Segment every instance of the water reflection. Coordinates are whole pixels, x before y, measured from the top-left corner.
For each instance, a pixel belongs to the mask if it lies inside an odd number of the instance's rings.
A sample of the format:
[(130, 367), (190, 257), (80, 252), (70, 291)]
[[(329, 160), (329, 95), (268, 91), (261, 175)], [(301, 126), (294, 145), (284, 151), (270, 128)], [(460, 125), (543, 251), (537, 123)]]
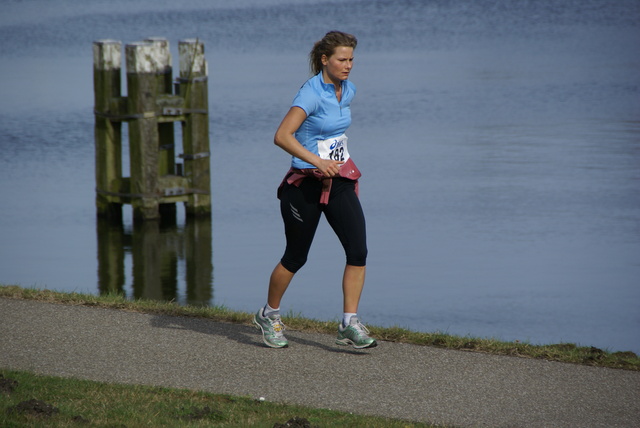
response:
[[(166, 301), (180, 301), (179, 283), (186, 284), (185, 301), (180, 303), (203, 306), (210, 304), (213, 298), (212, 228), (210, 217), (200, 218), (189, 218), (181, 225), (177, 225), (175, 218), (165, 218), (160, 221), (146, 221), (134, 222), (133, 227), (127, 228), (122, 221), (115, 221), (102, 218), (97, 219), (98, 288), (101, 295), (109, 293), (118, 293), (126, 295), (126, 281), (129, 276), (132, 282), (132, 298), (141, 298)], [(127, 274), (128, 261), (131, 260), (131, 272)], [(178, 278), (183, 273), (185, 278)]]

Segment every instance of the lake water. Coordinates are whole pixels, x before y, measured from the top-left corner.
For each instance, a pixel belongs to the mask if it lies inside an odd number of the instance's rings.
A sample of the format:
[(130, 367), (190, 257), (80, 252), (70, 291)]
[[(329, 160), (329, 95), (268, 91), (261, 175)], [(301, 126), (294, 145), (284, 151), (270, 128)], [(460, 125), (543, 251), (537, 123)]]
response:
[[(215, 304), (252, 312), (265, 302), (268, 276), (283, 252), (284, 239), (275, 190), (288, 166), (289, 156), (272, 145), (273, 134), (299, 86), (308, 78), (307, 51), (330, 28), (357, 34), (356, 64), (351, 79), (358, 87), (349, 134), (351, 153), (363, 173), (361, 198), (367, 218), (369, 241), (368, 278), (359, 313), (366, 323), (538, 343), (570, 342), (614, 350), (640, 351), (640, 2), (633, 0), (536, 1), (494, 0), (357, 1), (343, 2), (265, 0), (219, 1), (13, 1), (3, 1), (0, 30), (0, 283), (96, 294), (112, 288), (126, 294), (196, 304)], [(126, 205), (124, 228), (114, 230), (96, 222), (95, 205), (92, 63), (92, 41), (109, 38), (128, 43), (159, 35), (170, 40), (176, 71), (178, 40), (198, 37), (205, 45), (209, 71), (213, 220), (189, 223), (179, 207), (177, 226), (135, 231)], [(317, 319), (336, 319), (341, 313), (342, 248), (325, 222), (319, 229), (307, 266), (298, 274), (283, 301), (283, 309)], [(134, 255), (153, 258), (154, 247), (161, 255), (146, 276), (135, 274)], [(102, 252), (106, 241), (114, 253)]]

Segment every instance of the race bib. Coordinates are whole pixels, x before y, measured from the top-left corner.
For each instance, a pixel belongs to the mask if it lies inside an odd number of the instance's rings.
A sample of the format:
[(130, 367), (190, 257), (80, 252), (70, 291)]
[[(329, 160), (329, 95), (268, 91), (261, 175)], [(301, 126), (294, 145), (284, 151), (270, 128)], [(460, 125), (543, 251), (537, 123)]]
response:
[(323, 140), (318, 140), (318, 150), (320, 158), (329, 160), (342, 161), (346, 162), (350, 156), (347, 147), (347, 143), (348, 137), (344, 134), (334, 138)]

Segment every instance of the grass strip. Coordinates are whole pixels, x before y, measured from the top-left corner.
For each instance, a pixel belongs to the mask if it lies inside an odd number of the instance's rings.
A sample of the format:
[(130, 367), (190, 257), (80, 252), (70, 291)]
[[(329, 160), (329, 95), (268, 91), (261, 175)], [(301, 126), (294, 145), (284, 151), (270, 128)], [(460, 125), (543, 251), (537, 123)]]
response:
[(349, 413), (287, 405), (258, 400), (248, 397), (238, 397), (180, 389), (112, 384), (91, 381), (39, 375), (22, 371), (0, 370), (0, 427), (77, 427), (81, 426), (102, 427), (250, 427), (372, 427), (386, 428), (435, 427), (431, 425), (383, 418), (357, 415)]
[[(633, 352), (611, 352), (594, 347), (565, 343), (545, 345), (536, 345), (525, 342), (506, 342), (488, 338), (461, 337), (437, 332), (433, 333), (419, 332), (399, 327), (386, 328), (368, 325), (371, 335), (379, 340), (451, 349), (547, 360), (559, 362), (640, 371), (640, 358)], [(22, 299), (64, 304), (88, 306), (132, 311), (159, 315), (206, 318), (214, 321), (245, 324), (251, 324), (252, 314), (232, 310), (223, 306), (182, 306), (174, 303), (150, 300), (130, 300), (119, 294), (112, 294), (100, 296), (76, 293), (67, 293), (6, 285), (0, 285), (0, 297)], [(297, 314), (288, 314), (282, 317), (288, 329), (329, 334), (334, 335), (338, 325), (338, 321), (322, 321), (305, 318)]]

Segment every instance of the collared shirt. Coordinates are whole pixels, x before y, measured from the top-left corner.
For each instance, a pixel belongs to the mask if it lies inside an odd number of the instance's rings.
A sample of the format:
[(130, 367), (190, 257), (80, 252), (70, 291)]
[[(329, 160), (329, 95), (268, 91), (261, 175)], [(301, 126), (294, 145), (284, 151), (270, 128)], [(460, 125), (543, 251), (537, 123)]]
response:
[[(328, 84), (323, 81), (322, 71), (305, 82), (293, 100), (292, 107), (300, 107), (305, 111), (307, 117), (295, 134), (296, 139), (308, 150), (319, 156), (318, 141), (339, 137), (344, 133), (351, 123), (351, 117), (350, 104), (356, 93), (355, 85), (348, 80), (342, 81), (342, 92), (341, 101), (338, 102), (333, 84)], [(292, 157), (292, 167), (300, 169), (315, 168), (312, 164), (307, 163), (296, 157)]]

